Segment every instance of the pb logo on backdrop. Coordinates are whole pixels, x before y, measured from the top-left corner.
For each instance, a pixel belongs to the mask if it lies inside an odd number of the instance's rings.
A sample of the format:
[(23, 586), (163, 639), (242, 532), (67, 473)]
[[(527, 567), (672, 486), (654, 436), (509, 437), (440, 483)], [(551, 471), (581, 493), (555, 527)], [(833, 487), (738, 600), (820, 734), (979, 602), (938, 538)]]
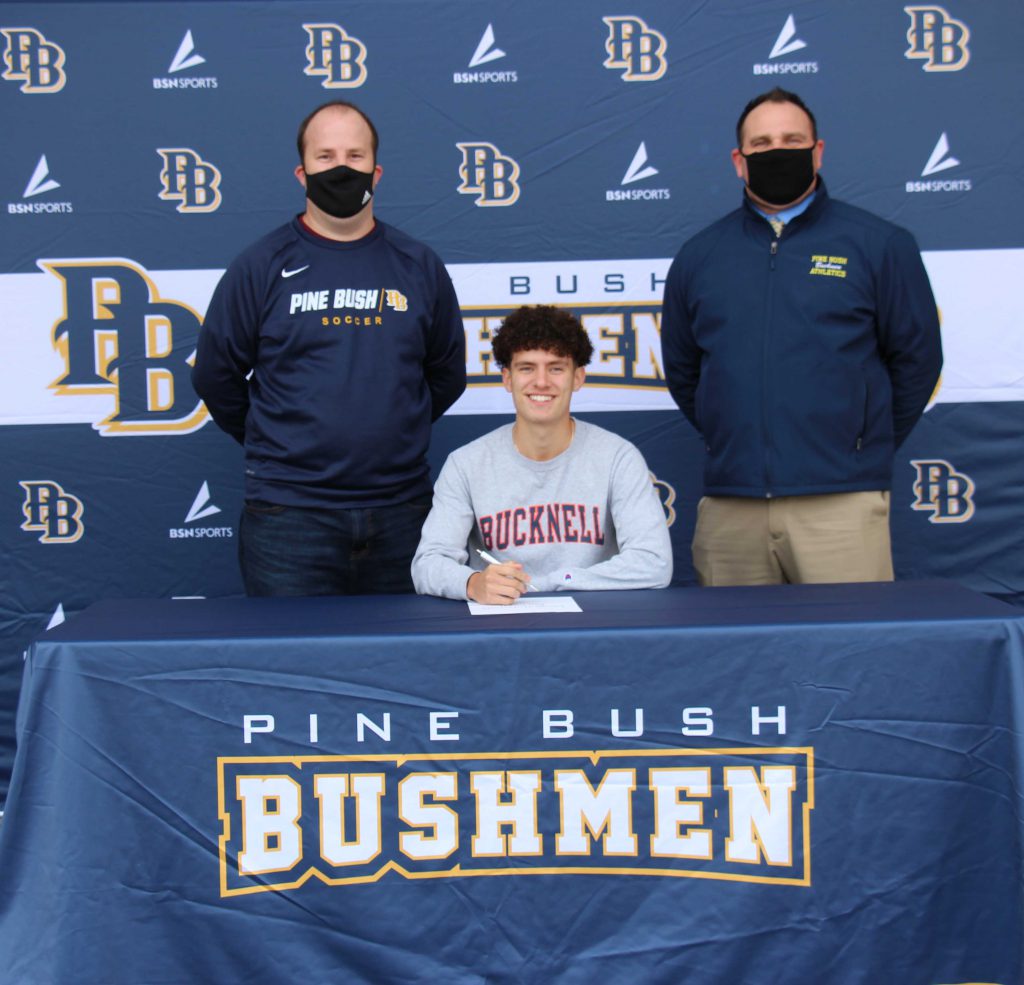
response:
[(55, 481), (20, 481), (19, 485), (25, 490), (25, 499), (21, 508), (26, 520), (21, 525), (22, 530), (39, 533), (39, 542), (64, 544), (76, 542), (82, 537), (85, 527), (81, 519), (84, 509), (82, 501), (77, 497), (67, 492)]
[(461, 194), (477, 195), (476, 205), (484, 207), (510, 206), (518, 200), (520, 193), (518, 181), (520, 170), (518, 163), (512, 158), (503, 154), (494, 144), (487, 142), (468, 142), (455, 144), (462, 154), (462, 161), (459, 167), (460, 184), (457, 190)]
[(367, 76), (365, 64), (368, 49), (358, 38), (349, 35), (341, 25), (326, 23), (310, 23), (302, 25), (309, 39), (305, 52), (307, 60), (304, 74), (311, 77), (318, 76), (322, 77), (321, 85), (326, 88), (354, 88), (363, 85)]
[(221, 173), (218, 168), (201, 158), (199, 154), (189, 148), (158, 148), (156, 152), (164, 160), (160, 174), (161, 190), (158, 195), (161, 200), (178, 202), (176, 208), (179, 213), (205, 213), (212, 212), (219, 208), (222, 198), (220, 191)]
[(957, 472), (951, 463), (945, 460), (913, 460), (909, 463), (916, 470), (917, 476), (913, 486), (915, 499), (911, 505), (911, 509), (932, 513), (928, 518), (930, 523), (964, 523), (973, 516), (975, 509), (973, 498), (975, 483), (968, 475)]
[(652, 81), (662, 78), (667, 68), (667, 61), (664, 56), (667, 48), (667, 40), (663, 34), (650, 28), (641, 18), (634, 16), (613, 16), (601, 18), (610, 31), (604, 44), (608, 56), (603, 63), (604, 67), (615, 70), (623, 70), (622, 78), (626, 81)]
[(53, 327), (54, 345), (63, 359), (67, 371), (50, 386), (61, 396), (109, 394), (114, 397), (114, 412), (93, 425), (103, 436), (188, 434), (201, 428), (209, 416), (190, 384), (190, 371), (201, 320), (193, 309), (182, 303), (161, 298), (154, 282), (142, 267), (123, 259), (99, 260), (39, 261), (41, 267), (61, 280), (63, 313)]
[(50, 41), (40, 32), (34, 28), (20, 27), (16, 28), (0, 28), (0, 33), (5, 39), (3, 80), (21, 82), (20, 91), (31, 94), (42, 94), (59, 92), (63, 89), (67, 80), (63, 67), (65, 62), (65, 52), (60, 46)]
[(910, 18), (911, 23), (906, 35), (909, 47), (905, 54), (907, 59), (922, 59), (926, 63), (922, 66), (925, 72), (960, 71), (969, 63), (970, 54), (967, 45), (971, 33), (965, 23), (951, 16), (944, 8), (937, 6), (908, 6), (903, 8)]

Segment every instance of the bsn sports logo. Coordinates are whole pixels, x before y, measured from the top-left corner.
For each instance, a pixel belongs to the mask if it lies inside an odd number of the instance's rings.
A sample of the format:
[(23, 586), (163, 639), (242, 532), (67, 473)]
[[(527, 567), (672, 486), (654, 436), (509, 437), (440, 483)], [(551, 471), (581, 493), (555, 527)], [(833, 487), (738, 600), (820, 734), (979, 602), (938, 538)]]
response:
[(906, 35), (909, 47), (905, 54), (906, 58), (924, 60), (923, 70), (927, 72), (954, 71), (962, 70), (969, 62), (970, 54), (967, 46), (970, 36), (970, 31), (965, 23), (951, 16), (944, 8), (937, 6), (908, 6), (904, 8), (911, 22)]
[(461, 194), (477, 195), (476, 205), (483, 207), (511, 206), (518, 200), (520, 193), (518, 181), (520, 170), (518, 163), (512, 158), (503, 154), (494, 144), (487, 142), (467, 142), (455, 144), (463, 155), (459, 170), (461, 182), (457, 190)]
[(212, 503), (208, 483), (204, 480), (185, 518), (184, 522), (188, 524), (221, 512), (220, 508)]
[(928, 518), (930, 523), (965, 523), (974, 515), (975, 509), (973, 498), (976, 483), (967, 475), (956, 471), (952, 464), (945, 460), (912, 460), (910, 464), (918, 474), (913, 486), (915, 498), (910, 507), (916, 511), (923, 511), (932, 514)]
[(667, 61), (664, 56), (667, 49), (667, 41), (664, 35), (648, 26), (641, 18), (633, 16), (614, 16), (601, 18), (610, 31), (605, 43), (607, 57), (602, 66), (614, 70), (623, 70), (622, 79), (626, 81), (654, 81), (661, 78), (667, 69)]
[[(205, 58), (197, 52), (191, 30), (187, 30), (181, 41), (168, 69), (168, 75), (173, 76), (206, 62)], [(165, 90), (186, 89), (216, 89), (219, 81), (214, 77), (180, 76), (182, 77), (165, 77), (153, 79), (153, 88)]]
[[(658, 174), (658, 169), (650, 165), (645, 143), (641, 141), (619, 185), (624, 186), (637, 182), (645, 180)], [(653, 189), (649, 188), (641, 188), (625, 189), (621, 188), (606, 190), (606, 201), (666, 200), (670, 198), (670, 191), (666, 188)]]
[(310, 40), (305, 50), (307, 61), (304, 74), (311, 77), (320, 76), (324, 88), (355, 88), (364, 84), (367, 74), (365, 63), (367, 48), (359, 39), (350, 35), (340, 25), (327, 23), (302, 24)]
[(53, 343), (63, 360), (67, 371), (50, 386), (60, 396), (111, 394), (115, 400), (113, 413), (92, 425), (104, 436), (188, 434), (205, 425), (209, 415), (190, 384), (190, 372), (201, 320), (193, 309), (182, 303), (161, 298), (155, 284), (143, 268), (125, 259), (39, 261), (40, 267), (61, 281), (63, 314), (53, 326)]
[[(202, 519), (221, 513), (221, 509), (212, 502), (208, 482), (204, 480), (184, 520), (185, 525), (193, 524)], [(169, 528), (169, 539), (225, 538), (231, 538), (235, 534), (231, 526), (223, 527), (204, 526), (194, 527)]]
[[(475, 69), (489, 63), (506, 57), (506, 52), (495, 45), (495, 36), (492, 24), (488, 24), (469, 62), (469, 69)], [(488, 71), (454, 72), (452, 81), (457, 84), (478, 83), (514, 83), (518, 81), (516, 70)]]
[[(54, 191), (61, 187), (60, 183), (51, 177), (45, 153), (39, 159), (22, 195), (22, 199), (28, 199)], [(53, 201), (31, 202), (8, 202), (7, 207), (8, 214), (70, 213), (74, 210), (70, 201), (57, 202)]]
[(84, 504), (79, 498), (67, 492), (55, 481), (20, 481), (19, 485), (25, 490), (25, 499), (21, 509), (26, 520), (20, 525), (22, 530), (40, 533), (38, 540), (42, 543), (68, 544), (76, 542), (82, 537), (85, 528), (81, 518), (84, 511)]
[[(959, 166), (961, 162), (950, 153), (950, 146), (947, 134), (943, 131), (921, 173), (923, 179)], [(932, 179), (925, 181), (916, 180), (906, 182), (906, 193), (927, 192), (957, 192), (972, 191), (971, 179)]]
[(65, 60), (65, 52), (60, 46), (47, 40), (42, 33), (32, 27), (0, 28), (6, 43), (3, 57), (5, 69), (1, 77), (5, 80), (21, 82), (20, 91), (30, 94), (45, 94), (59, 92), (64, 88), (67, 80), (63, 67)]
[(797, 31), (793, 15), (789, 14), (769, 54), (769, 62), (754, 64), (753, 75), (800, 74), (815, 74), (819, 70), (817, 61), (796, 61), (776, 62), (775, 60), (794, 53), (807, 47), (807, 42), (797, 37)]
[(61, 183), (49, 177), (49, 170), (45, 155), (41, 155), (34, 172), (27, 185), (23, 194), (24, 199), (59, 188)]
[(189, 148), (159, 148), (155, 151), (162, 158), (163, 164), (160, 174), (161, 189), (159, 196), (160, 200), (177, 202), (176, 210), (181, 214), (214, 212), (220, 206), (222, 199), (220, 191), (221, 173), (217, 167), (202, 159), (197, 152)]

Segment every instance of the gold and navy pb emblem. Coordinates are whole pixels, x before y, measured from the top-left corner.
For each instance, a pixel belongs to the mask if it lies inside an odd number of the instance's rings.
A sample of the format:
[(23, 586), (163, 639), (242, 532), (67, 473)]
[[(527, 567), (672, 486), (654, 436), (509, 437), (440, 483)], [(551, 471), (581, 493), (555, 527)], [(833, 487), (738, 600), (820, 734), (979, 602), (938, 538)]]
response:
[(607, 57), (602, 66), (614, 70), (623, 70), (622, 79), (626, 81), (655, 81), (663, 76), (667, 68), (665, 53), (667, 49), (667, 41), (664, 35), (648, 26), (641, 18), (634, 16), (612, 16), (601, 18), (610, 31), (605, 43)]
[(307, 23), (302, 25), (308, 36), (308, 42), (305, 52), (307, 61), (304, 74), (311, 77), (320, 77), (323, 88), (355, 88), (363, 85), (367, 77), (365, 62), (368, 49), (359, 39), (349, 34), (340, 25), (329, 23)]
[(912, 510), (930, 513), (929, 522), (935, 524), (964, 523), (971, 519), (975, 511), (974, 494), (975, 484), (971, 477), (957, 471), (949, 461), (941, 459), (929, 460), (913, 460), (909, 463), (916, 471), (916, 478), (913, 487), (915, 498), (911, 505)]
[(83, 500), (65, 491), (57, 482), (44, 480), (40, 481), (20, 481), (19, 485), (25, 490), (25, 499), (21, 508), (25, 519), (21, 526), (22, 530), (39, 533), (39, 542), (49, 544), (66, 544), (78, 541), (83, 535), (85, 528), (81, 519), (84, 509)]
[(38, 30), (28, 27), (0, 28), (5, 41), (3, 56), (4, 70), (1, 77), (5, 80), (21, 82), (20, 91), (31, 94), (44, 94), (58, 92), (63, 89), (67, 80), (63, 68), (65, 61), (65, 52), (60, 46), (50, 41)]
[(160, 148), (156, 151), (164, 163), (160, 174), (161, 188), (159, 199), (166, 201), (176, 201), (178, 213), (206, 213), (215, 211), (220, 206), (222, 198), (220, 191), (221, 173), (217, 167), (202, 159), (197, 152), (189, 148)]
[(461, 194), (477, 195), (476, 205), (481, 207), (510, 206), (518, 200), (520, 193), (519, 181), (520, 167), (514, 159), (502, 153), (494, 144), (487, 142), (467, 142), (455, 144), (462, 154), (462, 161), (459, 168), (460, 184), (457, 190)]
[(905, 54), (906, 58), (924, 60), (923, 70), (927, 72), (945, 72), (962, 70), (969, 62), (970, 55), (967, 43), (970, 37), (970, 31), (965, 23), (953, 17), (941, 6), (908, 6), (904, 8), (911, 21), (907, 34), (909, 47)]

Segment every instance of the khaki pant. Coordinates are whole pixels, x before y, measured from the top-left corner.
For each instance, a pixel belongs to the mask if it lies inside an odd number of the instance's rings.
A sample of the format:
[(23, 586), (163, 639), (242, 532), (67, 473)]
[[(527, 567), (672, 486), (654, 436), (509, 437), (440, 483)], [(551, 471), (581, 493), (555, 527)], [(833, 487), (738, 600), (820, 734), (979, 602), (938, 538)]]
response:
[(868, 491), (822, 495), (781, 497), (773, 499), (705, 497), (700, 500), (692, 549), (694, 566), (702, 586), (893, 581), (889, 526), (889, 491)]

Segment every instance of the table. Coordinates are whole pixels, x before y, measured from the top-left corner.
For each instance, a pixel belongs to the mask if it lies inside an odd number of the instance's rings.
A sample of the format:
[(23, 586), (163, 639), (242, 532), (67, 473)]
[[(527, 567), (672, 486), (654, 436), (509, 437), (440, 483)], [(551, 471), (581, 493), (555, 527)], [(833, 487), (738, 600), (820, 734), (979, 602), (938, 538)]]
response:
[(1020, 983), (1024, 978), (1024, 747), (1024, 625), (1018, 611), (947, 582), (878, 585), (576, 593), (583, 612), (471, 617), (463, 603), (418, 597), (101, 602), (42, 637), (29, 652), (18, 718), (18, 749), (7, 814), (0, 831), (0, 965), (5, 983), (522, 982)]

